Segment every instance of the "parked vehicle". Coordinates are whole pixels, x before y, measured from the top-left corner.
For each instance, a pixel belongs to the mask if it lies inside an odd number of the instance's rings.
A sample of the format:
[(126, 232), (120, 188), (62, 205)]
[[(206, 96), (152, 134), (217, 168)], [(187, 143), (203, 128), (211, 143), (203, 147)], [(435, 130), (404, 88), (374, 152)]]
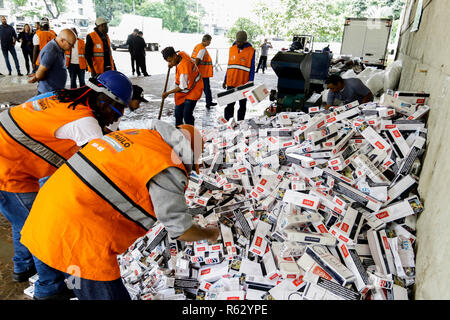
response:
[(128, 45), (126, 43), (128, 36), (136, 28), (143, 32), (143, 36), (147, 44), (146, 50), (151, 51), (158, 51), (161, 38), (162, 28), (162, 19), (158, 18), (140, 16), (131, 14), (123, 14), (119, 25), (115, 27), (109, 27), (109, 35), (111, 42), (111, 46), (113, 50), (122, 49), (128, 49)]
[(342, 40), (341, 55), (349, 55), (360, 58), (362, 63), (379, 67), (384, 67), (386, 64), (388, 54), (387, 50), (389, 41), (392, 23), (392, 19), (388, 19), (382, 18), (378, 19), (366, 18), (346, 18)]

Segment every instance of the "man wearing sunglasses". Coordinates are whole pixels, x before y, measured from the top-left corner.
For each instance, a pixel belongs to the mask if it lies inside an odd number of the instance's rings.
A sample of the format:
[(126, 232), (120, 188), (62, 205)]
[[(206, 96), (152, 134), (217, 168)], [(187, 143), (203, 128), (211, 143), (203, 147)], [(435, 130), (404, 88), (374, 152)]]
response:
[(67, 80), (67, 75), (65, 51), (71, 50), (75, 43), (77, 38), (73, 31), (69, 29), (63, 29), (56, 38), (47, 43), (47, 44), (41, 51), (39, 55), (39, 60), (40, 62), (39, 67), (35, 74), (30, 75), (29, 83), (33, 83), (38, 82), (38, 94), (46, 93), (46, 92), (58, 90), (64, 88)]

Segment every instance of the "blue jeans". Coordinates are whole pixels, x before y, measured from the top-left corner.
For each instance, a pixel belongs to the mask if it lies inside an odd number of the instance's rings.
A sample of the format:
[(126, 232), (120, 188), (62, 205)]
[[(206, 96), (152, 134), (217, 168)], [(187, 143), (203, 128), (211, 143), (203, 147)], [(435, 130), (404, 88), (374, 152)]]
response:
[(11, 53), (12, 56), (14, 60), (17, 72), (18, 73), (20, 73), (20, 68), (17, 56), (16, 51), (14, 47), (10, 47), (12, 48), (2, 48), (2, 52), (6, 63), (7, 68), (10, 73), (12, 72), (11, 64), (10, 64), (8, 52)]
[[(197, 102), (196, 100), (185, 100), (185, 102), (175, 107), (175, 118), (176, 124), (174, 125), (178, 126), (184, 124), (194, 125), (195, 120), (193, 116), (193, 112)], [(184, 118), (184, 123), (183, 121)]]
[(71, 290), (72, 288), (74, 293), (79, 300), (132, 300), (126, 288), (123, 283), (121, 278), (111, 281), (98, 281), (90, 280), (74, 276), (68, 274), (64, 274), (68, 281), (68, 285)]
[(204, 86), (204, 90), (206, 102), (207, 105), (210, 105), (212, 102), (212, 95), (210, 85), (210, 78), (203, 78)]
[(68, 68), (71, 84), (71, 89), (73, 89), (77, 88), (77, 77), (79, 81), (79, 87), (81, 87), (85, 86), (85, 70), (80, 68), (79, 64), (70, 64)]
[(36, 192), (28, 193), (12, 193), (0, 190), (0, 210), (12, 226), (14, 253), (13, 261), (14, 263), (14, 272), (19, 273), (26, 271), (34, 265), (39, 275), (39, 279), (35, 284), (35, 290), (34, 295), (40, 298), (50, 296), (59, 293), (65, 289), (66, 285), (64, 281), (64, 274), (48, 266), (31, 254), (27, 248), (20, 242), (21, 235), (21, 231), (30, 211), (37, 194)]

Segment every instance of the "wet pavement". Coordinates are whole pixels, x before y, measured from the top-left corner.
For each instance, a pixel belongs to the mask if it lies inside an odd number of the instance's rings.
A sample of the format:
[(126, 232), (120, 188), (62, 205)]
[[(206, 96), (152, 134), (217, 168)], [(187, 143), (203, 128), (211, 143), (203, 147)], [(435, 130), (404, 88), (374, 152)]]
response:
[[(129, 76), (132, 83), (143, 87), (145, 97), (149, 102), (141, 104), (141, 108), (133, 112), (127, 110), (121, 121), (119, 129), (128, 129), (136, 126), (141, 127), (145, 121), (158, 118), (161, 102), (161, 94), (163, 90), (167, 72), (167, 66), (160, 56), (159, 52), (147, 55), (147, 59), (154, 63), (149, 69), (151, 77), (137, 77), (131, 75), (131, 67), (129, 63), (129, 54), (125, 52), (115, 52), (114, 54), (119, 70)], [(23, 293), (24, 289), (28, 287), (28, 283), (19, 284), (12, 281), (12, 274), (13, 266), (12, 262), (13, 250), (10, 223), (0, 214), (0, 300), (18, 300), (29, 299)], [(26, 76), (20, 77), (16, 75), (13, 68), (13, 76), (0, 76), (0, 104), (18, 105), (37, 94), (37, 84), (28, 84)], [(217, 118), (223, 115), (223, 107), (217, 105), (209, 110), (205, 107), (204, 94), (198, 102), (194, 111), (195, 125), (199, 128), (215, 127)], [(257, 73), (255, 79), (255, 83), (260, 84), (264, 83), (269, 90), (276, 89), (277, 77), (270, 68), (265, 74)], [(174, 124), (174, 98), (172, 94), (165, 101), (161, 120)], [(223, 91), (222, 87), (225, 71), (215, 70), (215, 76), (210, 80), (213, 98), (219, 93)], [(248, 102), (246, 118), (262, 115), (268, 103), (268, 99), (253, 108)], [(174, 87), (174, 75), (175, 71), (173, 68), (168, 83), (168, 91)], [(238, 108), (238, 103), (236, 103), (235, 112)], [(156, 67), (154, 59), (159, 63)]]

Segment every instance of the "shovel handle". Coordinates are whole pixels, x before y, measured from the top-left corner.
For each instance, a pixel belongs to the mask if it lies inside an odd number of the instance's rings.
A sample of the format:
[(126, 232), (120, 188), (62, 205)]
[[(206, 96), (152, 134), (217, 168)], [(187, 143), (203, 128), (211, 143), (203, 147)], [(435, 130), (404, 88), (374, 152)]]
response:
[[(170, 68), (168, 68), (168, 70), (165, 83), (164, 90), (163, 92), (166, 92), (169, 78), (170, 74)], [(163, 107), (165, 99), (162, 99), (161, 103), (160, 108), (158, 119), (159, 120), (161, 119)]]

